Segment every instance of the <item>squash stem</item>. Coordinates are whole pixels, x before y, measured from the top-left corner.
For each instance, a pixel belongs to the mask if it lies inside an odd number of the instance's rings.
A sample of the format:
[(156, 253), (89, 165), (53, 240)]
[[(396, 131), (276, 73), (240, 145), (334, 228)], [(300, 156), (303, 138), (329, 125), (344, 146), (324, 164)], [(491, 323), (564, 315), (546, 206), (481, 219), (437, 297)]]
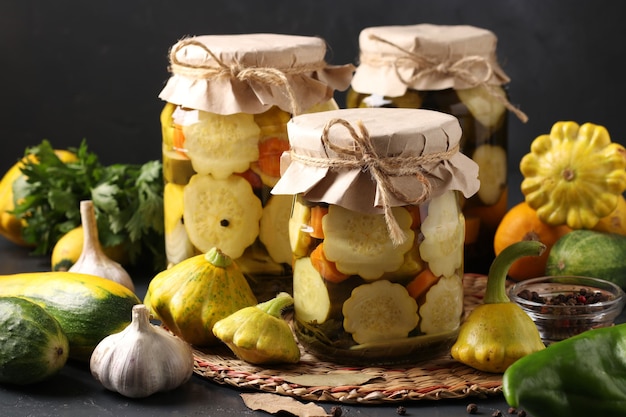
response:
[(256, 307), (269, 314), (277, 318), (281, 318), (283, 310), (293, 304), (293, 298), (289, 294), (285, 292), (281, 292), (274, 298), (270, 300), (258, 304)]
[(222, 268), (226, 268), (232, 264), (232, 259), (227, 255), (217, 248), (213, 247), (205, 254), (205, 259), (210, 263), (216, 267)]
[(513, 263), (520, 258), (527, 256), (540, 256), (546, 248), (544, 244), (538, 241), (522, 241), (514, 243), (504, 249), (494, 260), (489, 270), (486, 290), (483, 302), (485, 304), (502, 303), (511, 302), (506, 292), (506, 286), (505, 284), (508, 271)]

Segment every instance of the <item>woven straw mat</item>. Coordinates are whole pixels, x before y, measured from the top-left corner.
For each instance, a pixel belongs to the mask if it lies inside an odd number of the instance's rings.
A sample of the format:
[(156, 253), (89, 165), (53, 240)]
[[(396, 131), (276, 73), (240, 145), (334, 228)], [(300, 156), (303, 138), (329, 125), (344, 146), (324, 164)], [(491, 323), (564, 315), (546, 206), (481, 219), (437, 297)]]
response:
[[(334, 363), (321, 361), (301, 348), (302, 354), (300, 362), (294, 365), (275, 366), (273, 369), (252, 365), (236, 358), (230, 350), (224, 346), (207, 350), (194, 349), (195, 365), (194, 370), (195, 374), (218, 383), (232, 386), (245, 390), (260, 391), (289, 396), (309, 401), (323, 401), (350, 404), (378, 404), (417, 400), (434, 400), (473, 397), (484, 397), (501, 394), (502, 389), (502, 375), (482, 372), (455, 361), (449, 354), (419, 363), (397, 367), (349, 367)], [(465, 315), (482, 302), (487, 278), (481, 275), (466, 274), (464, 278), (465, 300)], [(303, 386), (289, 381), (290, 377), (304, 375), (328, 375), (328, 385), (314, 386)], [(362, 384), (338, 386), (332, 383), (333, 375), (350, 374), (372, 377)]]

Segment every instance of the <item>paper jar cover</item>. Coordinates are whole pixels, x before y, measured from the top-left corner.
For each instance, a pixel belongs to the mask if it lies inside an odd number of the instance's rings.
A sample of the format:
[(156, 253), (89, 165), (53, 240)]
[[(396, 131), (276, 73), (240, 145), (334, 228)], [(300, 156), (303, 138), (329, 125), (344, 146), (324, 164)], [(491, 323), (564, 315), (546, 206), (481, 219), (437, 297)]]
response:
[(445, 25), (420, 24), (407, 26), (388, 26), (372, 27), (362, 30), (359, 36), (360, 60), (352, 81), (352, 88), (358, 92), (393, 97), (403, 96), (408, 88), (422, 91), (452, 88), (459, 89), (474, 87), (482, 82), (495, 85), (502, 85), (510, 81), (497, 62), (496, 53), (497, 38), (491, 31), (467, 25)]
[(183, 107), (225, 115), (241, 112), (251, 114), (262, 113), (274, 105), (292, 114), (297, 114), (332, 98), (335, 90), (344, 90), (348, 88), (354, 71), (354, 65), (330, 66), (324, 61), (326, 46), (324, 40), (316, 37), (272, 34), (240, 34), (236, 35), (209, 35), (186, 38), (173, 45), (170, 51), (170, 71), (172, 75), (159, 95), (161, 99)]
[[(368, 213), (381, 213), (383, 205), (381, 183), (374, 174), (374, 170), (385, 171), (384, 176), (390, 181), (389, 206), (398, 206), (419, 203), (426, 188), (430, 188), (429, 199), (451, 189), (461, 191), (467, 198), (477, 192), (479, 187), (477, 163), (458, 151), (461, 130), (458, 120), (449, 114), (429, 110), (397, 108), (359, 108), (329, 111), (296, 116), (287, 125), (291, 150), (284, 153), (281, 159), (281, 178), (272, 190), (273, 194), (302, 194), (310, 201), (340, 205), (352, 210)], [(355, 139), (355, 135), (361, 137), (360, 125), (370, 138), (364, 142)], [(328, 125), (327, 136), (322, 133)]]

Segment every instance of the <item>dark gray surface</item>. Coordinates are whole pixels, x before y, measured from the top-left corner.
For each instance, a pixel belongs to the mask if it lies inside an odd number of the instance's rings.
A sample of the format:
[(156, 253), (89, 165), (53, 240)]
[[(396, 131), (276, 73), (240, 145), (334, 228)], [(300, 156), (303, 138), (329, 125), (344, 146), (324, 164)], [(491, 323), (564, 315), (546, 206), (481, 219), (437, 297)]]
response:
[[(114, 416), (204, 416), (208, 417), (239, 416), (268, 416), (268, 413), (248, 409), (240, 397), (242, 391), (194, 375), (188, 383), (173, 391), (166, 393), (158, 393), (144, 399), (130, 399), (104, 389), (91, 375), (87, 365), (71, 361), (65, 366), (60, 373), (51, 379), (38, 384), (20, 388), (0, 386), (0, 417), (42, 416), (87, 417)], [(433, 417), (438, 416), (460, 417), (467, 416), (466, 407), (471, 401), (478, 404), (482, 415), (489, 416), (496, 408), (506, 413), (508, 408), (502, 395), (482, 399), (471, 397), (450, 401), (415, 401), (402, 404), (407, 410), (407, 416)], [(0, 237), (0, 274), (49, 270), (49, 258), (29, 256), (27, 250), (17, 247)], [(396, 409), (399, 404), (380, 406), (350, 406), (331, 403), (320, 403), (328, 412), (334, 404), (342, 407), (344, 417), (397, 417)], [(131, 271), (139, 297), (143, 298), (150, 275), (141, 271)]]

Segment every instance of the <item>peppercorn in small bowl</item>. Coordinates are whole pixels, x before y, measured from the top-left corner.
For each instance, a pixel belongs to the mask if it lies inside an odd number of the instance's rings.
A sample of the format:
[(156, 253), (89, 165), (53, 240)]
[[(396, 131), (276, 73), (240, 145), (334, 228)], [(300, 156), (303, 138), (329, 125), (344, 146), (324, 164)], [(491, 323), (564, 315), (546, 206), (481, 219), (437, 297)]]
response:
[(517, 303), (534, 321), (540, 333), (542, 339), (546, 345), (565, 339), (593, 328), (611, 326), (622, 311), (626, 303), (626, 296), (621, 288), (615, 284), (606, 280), (590, 277), (568, 276), (548, 276), (521, 281), (513, 285), (508, 292), (511, 301)]

